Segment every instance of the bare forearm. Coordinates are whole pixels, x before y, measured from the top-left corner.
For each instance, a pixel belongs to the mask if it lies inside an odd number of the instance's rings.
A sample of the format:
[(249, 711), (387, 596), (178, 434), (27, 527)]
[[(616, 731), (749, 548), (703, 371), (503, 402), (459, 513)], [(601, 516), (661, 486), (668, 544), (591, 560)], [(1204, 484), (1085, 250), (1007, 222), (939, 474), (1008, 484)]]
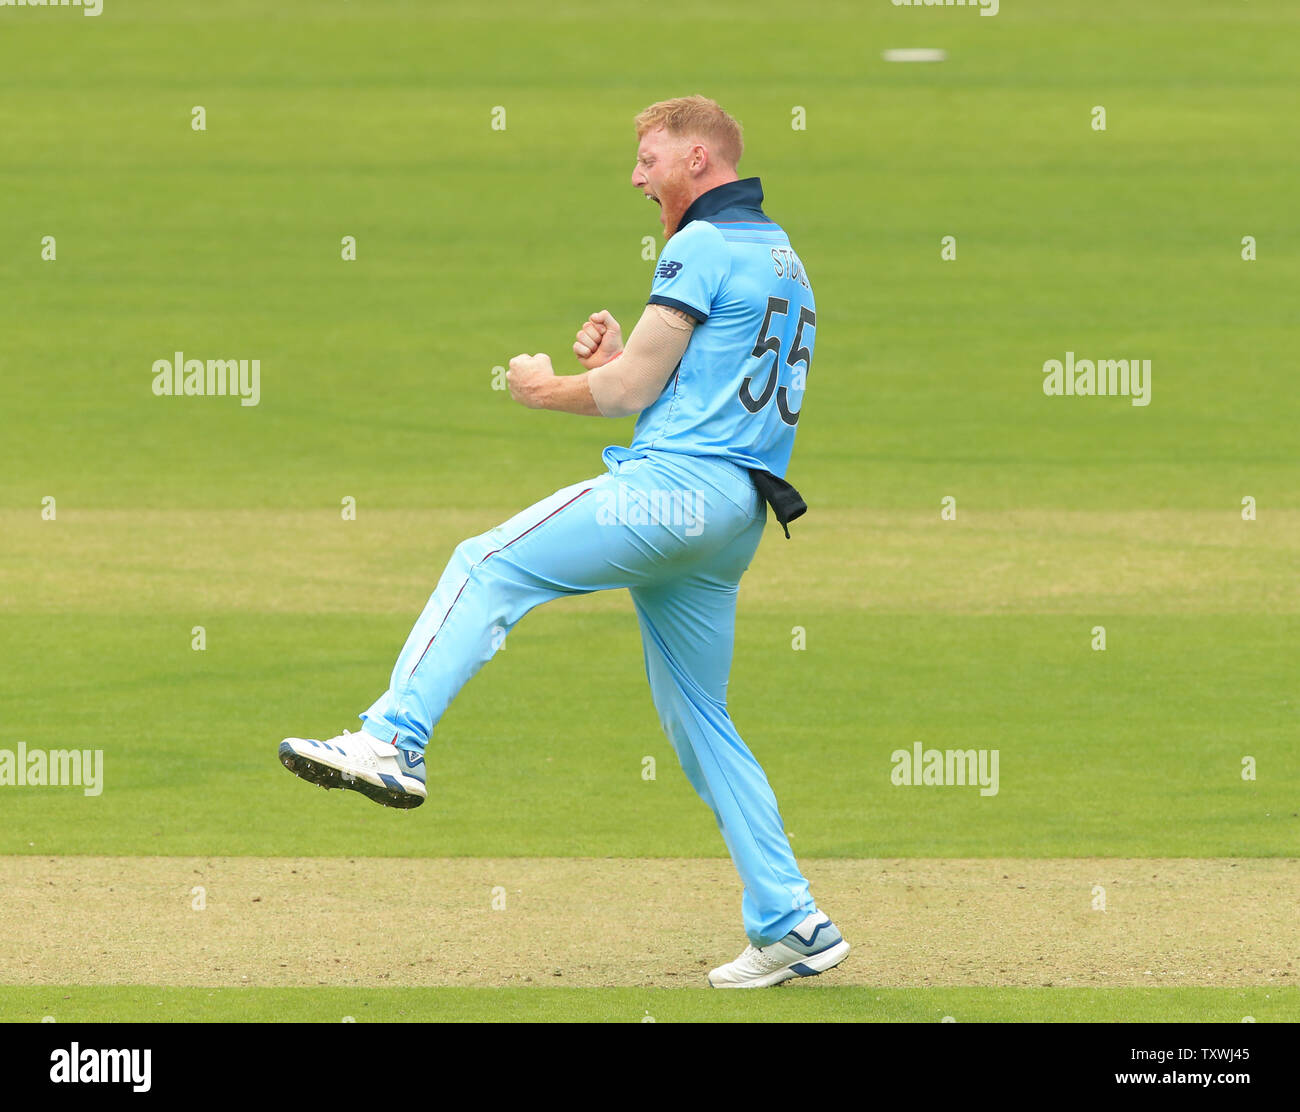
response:
[[(688, 347), (696, 322), (693, 317), (674, 308), (654, 304), (646, 307), (624, 350), (615, 320), (605, 311), (594, 315), (577, 335), (575, 354), (588, 370), (580, 374), (557, 376), (546, 354), (522, 354), (511, 360), (507, 380), (512, 398), (528, 407), (588, 416), (622, 417), (640, 413), (660, 395)], [(603, 324), (599, 339), (592, 333)]]
[(598, 417), (602, 415), (596, 403), (588, 380), (589, 371), (578, 374), (570, 375), (559, 375), (547, 380), (537, 407), (580, 415)]
[(540, 353), (536, 355), (521, 354), (510, 360), (506, 381), (512, 398), (524, 406), (534, 409), (549, 409), (583, 415), (601, 416), (585, 374), (556, 376), (547, 355)]

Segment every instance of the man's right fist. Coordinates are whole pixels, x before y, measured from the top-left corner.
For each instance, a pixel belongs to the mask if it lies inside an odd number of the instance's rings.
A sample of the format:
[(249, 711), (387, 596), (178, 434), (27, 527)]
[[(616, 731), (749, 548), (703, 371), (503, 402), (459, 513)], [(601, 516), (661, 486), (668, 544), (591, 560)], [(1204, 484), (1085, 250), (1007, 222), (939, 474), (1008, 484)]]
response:
[(623, 347), (620, 326), (614, 317), (605, 309), (591, 315), (576, 334), (574, 353), (581, 365), (588, 371), (602, 366), (621, 352)]

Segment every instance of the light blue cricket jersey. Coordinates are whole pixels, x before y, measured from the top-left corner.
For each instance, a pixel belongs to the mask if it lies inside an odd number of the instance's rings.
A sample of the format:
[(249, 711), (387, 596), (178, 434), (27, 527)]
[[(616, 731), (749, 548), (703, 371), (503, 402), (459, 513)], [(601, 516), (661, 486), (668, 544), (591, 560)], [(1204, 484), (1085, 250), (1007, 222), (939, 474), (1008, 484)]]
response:
[(757, 177), (723, 184), (699, 196), (684, 213), (679, 229), (667, 242), (658, 261), (648, 303), (670, 306), (690, 314), (698, 322), (680, 363), (657, 400), (637, 417), (631, 451), (660, 449), (691, 455), (718, 456), (746, 468), (760, 468), (784, 478), (790, 459), (815, 341), (815, 303), (809, 280), (783, 229), (762, 213), (762, 185)]

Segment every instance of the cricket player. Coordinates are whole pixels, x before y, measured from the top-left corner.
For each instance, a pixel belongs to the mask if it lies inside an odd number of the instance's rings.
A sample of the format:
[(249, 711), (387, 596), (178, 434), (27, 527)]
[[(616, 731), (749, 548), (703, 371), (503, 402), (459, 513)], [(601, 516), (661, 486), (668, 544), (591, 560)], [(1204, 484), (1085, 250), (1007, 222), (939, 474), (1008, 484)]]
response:
[(750, 944), (737, 959), (711, 971), (708, 983), (719, 988), (763, 987), (830, 969), (844, 960), (850, 945), (816, 904), (794, 858), (772, 789), (728, 716), (726, 701), (738, 585), (762, 537), (769, 504), (783, 526), (807, 507), (785, 481), (817, 334), (815, 304), (809, 278), (783, 230), (763, 212), (760, 179), (737, 177), (743, 139), (739, 123), (711, 99), (694, 95), (653, 104), (635, 118), (639, 144), (631, 184), (659, 206), (665, 237), (646, 308), (625, 342), (619, 322), (605, 309), (591, 315), (576, 334), (573, 350), (585, 373), (557, 376), (546, 353), (510, 359), (507, 381), (512, 399), (530, 408), (609, 418), (637, 415), (632, 443), (603, 451), (606, 473), (561, 489), (496, 528), (459, 544), (395, 664), (388, 689), (362, 714), (363, 730), (322, 741), (289, 737), (280, 744), (280, 761), (297, 776), (322, 786), (349, 788), (390, 807), (416, 807), (426, 798), (426, 746), (445, 709), (528, 611), (549, 600), (603, 590), (629, 589), (638, 616), (653, 703), (689, 781), (712, 811), (744, 886), (741, 913)]

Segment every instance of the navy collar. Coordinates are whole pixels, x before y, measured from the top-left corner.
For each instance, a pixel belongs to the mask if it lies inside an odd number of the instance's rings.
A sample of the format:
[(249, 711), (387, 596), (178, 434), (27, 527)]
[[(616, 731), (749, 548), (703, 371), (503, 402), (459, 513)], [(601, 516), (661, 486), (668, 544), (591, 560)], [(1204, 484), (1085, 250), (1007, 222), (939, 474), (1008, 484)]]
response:
[(756, 176), (718, 185), (698, 196), (685, 211), (678, 225), (679, 231), (694, 220), (715, 217), (723, 213), (738, 215), (746, 214), (755, 215), (762, 220), (769, 220), (762, 210), (763, 192), (760, 179)]

